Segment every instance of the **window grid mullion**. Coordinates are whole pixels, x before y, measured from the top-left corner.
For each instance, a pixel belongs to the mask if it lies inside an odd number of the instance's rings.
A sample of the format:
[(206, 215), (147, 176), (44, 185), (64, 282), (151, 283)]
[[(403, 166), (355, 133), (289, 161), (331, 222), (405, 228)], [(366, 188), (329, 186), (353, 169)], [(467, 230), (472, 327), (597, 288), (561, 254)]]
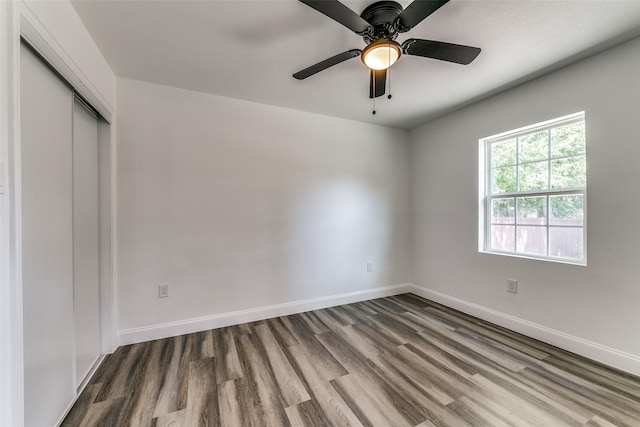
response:
[[(514, 243), (513, 249), (514, 253), (518, 253), (518, 231), (519, 223), (518, 225), (519, 207), (518, 198), (516, 195), (514, 198), (514, 237), (513, 235)], [(516, 192), (520, 192), (520, 182), (519, 178), (520, 170), (520, 139), (519, 135), (516, 139)]]
[(492, 244), (493, 226), (491, 225), (492, 219), (492, 206), (493, 202), (491, 198), (491, 195), (493, 191), (492, 184), (492, 171), (491, 167), (492, 163), (492, 145), (488, 141), (485, 145), (485, 153), (489, 152), (485, 159), (485, 162), (487, 173), (485, 173), (485, 191), (489, 196), (487, 200), (487, 205), (485, 209), (486, 213), (485, 230), (485, 237), (484, 248), (492, 248)]
[[(549, 226), (550, 220), (550, 201), (549, 192), (546, 195), (546, 256), (549, 256), (550, 252), (550, 230)], [(551, 181), (552, 174), (551, 167), (551, 156), (552, 150), (551, 143), (551, 138), (552, 128), (547, 130), (548, 152), (548, 160), (547, 158), (548, 166), (548, 181), (547, 190), (551, 190), (552, 186)]]
[(513, 201), (513, 252), (518, 252), (518, 220), (519, 208), (520, 204), (518, 202), (518, 198), (514, 196)]
[(516, 166), (515, 164), (516, 170), (516, 192), (520, 192), (520, 182), (519, 178), (520, 168), (520, 149), (519, 151), (520, 145), (520, 139), (518, 136), (516, 139)]
[[(525, 165), (535, 163), (539, 163), (547, 160), (546, 158), (543, 159), (530, 160), (518, 163), (509, 164), (505, 164), (495, 167), (491, 166), (492, 169), (495, 169), (515, 166), (520, 165)], [(586, 152), (581, 152), (562, 156), (553, 157), (549, 157), (549, 160), (562, 160), (571, 158), (576, 157), (582, 157), (586, 156)]]
[(550, 195), (562, 195), (581, 194), (585, 193), (585, 187), (575, 187), (577, 188), (561, 189), (552, 189), (544, 191), (537, 190), (520, 192), (504, 193), (497, 193), (489, 197), (496, 199), (508, 198), (515, 197), (530, 197)]
[(547, 162), (548, 164), (548, 177), (547, 190), (551, 189), (552, 188), (551, 183), (551, 129), (548, 129), (547, 132), (548, 152)]
[(550, 209), (550, 198), (548, 194), (546, 196), (546, 256), (549, 256), (550, 252), (550, 215), (551, 210)]

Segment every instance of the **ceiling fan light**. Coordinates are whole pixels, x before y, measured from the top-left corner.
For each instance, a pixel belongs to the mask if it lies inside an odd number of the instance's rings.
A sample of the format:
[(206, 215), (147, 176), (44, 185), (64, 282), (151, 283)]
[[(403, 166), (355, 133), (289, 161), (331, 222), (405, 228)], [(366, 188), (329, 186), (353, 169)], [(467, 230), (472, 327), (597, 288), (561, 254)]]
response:
[(384, 41), (372, 43), (363, 50), (361, 58), (363, 63), (369, 68), (373, 70), (385, 70), (394, 64), (399, 58), (401, 54), (400, 46), (395, 41), (385, 40)]

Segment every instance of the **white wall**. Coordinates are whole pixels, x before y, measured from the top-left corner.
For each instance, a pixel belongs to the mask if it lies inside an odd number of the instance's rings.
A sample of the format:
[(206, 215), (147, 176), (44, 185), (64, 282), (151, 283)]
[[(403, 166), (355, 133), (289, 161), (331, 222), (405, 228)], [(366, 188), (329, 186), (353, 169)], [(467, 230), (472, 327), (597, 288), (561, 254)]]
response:
[[(119, 78), (117, 111), (119, 151), (118, 164), (118, 184), (119, 324), (122, 343), (204, 327), (196, 322), (186, 329), (153, 327), (165, 323), (183, 324), (190, 319), (338, 295), (405, 283), (409, 280), (408, 205), (408, 134), (404, 131)], [(170, 298), (158, 299), (157, 285), (170, 283)], [(367, 274), (366, 261), (373, 261), (373, 272)]]
[[(411, 134), (412, 266), (413, 282), (423, 288), (420, 293), (534, 336), (640, 374), (640, 287), (638, 283), (638, 261), (640, 257), (640, 199), (638, 195), (640, 147), (640, 87), (638, 76), (640, 65), (640, 38), (639, 38), (415, 129)], [(584, 110), (586, 114), (588, 186), (587, 226), (588, 230), (588, 263), (586, 267), (478, 253), (478, 142), (480, 138)], [(509, 294), (506, 290), (506, 278), (518, 279), (518, 294)]]

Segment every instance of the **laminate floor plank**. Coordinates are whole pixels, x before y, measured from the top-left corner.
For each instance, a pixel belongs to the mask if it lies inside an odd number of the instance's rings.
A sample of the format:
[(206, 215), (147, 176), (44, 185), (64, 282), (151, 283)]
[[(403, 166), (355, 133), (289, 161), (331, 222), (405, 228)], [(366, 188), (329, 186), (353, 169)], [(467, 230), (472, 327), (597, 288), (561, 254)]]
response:
[(318, 334), (329, 331), (327, 327), (318, 317), (315, 311), (310, 312), (300, 313), (299, 315), (307, 324), (311, 330), (314, 334)]
[(405, 313), (408, 310), (396, 302), (394, 302), (392, 298), (377, 298), (379, 299), (374, 299), (369, 302), (380, 307), (384, 310), (397, 314)]
[(344, 327), (342, 330), (323, 333), (316, 336), (318, 340), (339, 363), (350, 373), (359, 372), (365, 365), (365, 360), (369, 357), (376, 357), (379, 353), (379, 349), (372, 346), (362, 339), (349, 327)]
[[(555, 401), (529, 387), (523, 383), (518, 374), (492, 361), (478, 359), (476, 363), (476, 369), (478, 373), (473, 375), (488, 378), (507, 390), (515, 398), (519, 398), (523, 401), (535, 404), (561, 419), (565, 420), (563, 425), (575, 425), (575, 421), (586, 421), (586, 415), (576, 412), (570, 407), (559, 407)], [(451, 375), (442, 379), (446, 383), (460, 394), (465, 394), (470, 398), (481, 402), (487, 400), (486, 396), (478, 399), (474, 390), (467, 388), (464, 384), (464, 379)], [(450, 371), (445, 365), (441, 365), (420, 351), (426, 345), (419, 345), (420, 349), (414, 349), (420, 356), (416, 361), (430, 362), (434, 365), (429, 369), (438, 376)], [(465, 361), (470, 364), (474, 362), (473, 358), (463, 354), (457, 354), (460, 358), (469, 358)], [(482, 383), (474, 382), (481, 387)], [(456, 350), (450, 350), (454, 355)], [(461, 376), (465, 376), (463, 371)]]
[(305, 354), (318, 369), (319, 374), (327, 381), (349, 374), (344, 367), (318, 340), (316, 336), (312, 334), (310, 330), (305, 330), (302, 325), (296, 322), (289, 322), (290, 329), (301, 343), (300, 345), (305, 349)]
[(585, 423), (586, 426), (595, 427), (615, 427), (615, 424), (612, 424), (612, 423), (605, 420), (598, 416), (594, 416), (586, 425)]
[(459, 327), (459, 325), (440, 319), (434, 317), (430, 317), (413, 313), (414, 312), (407, 312), (400, 315), (397, 319), (397, 321), (401, 322), (413, 328), (417, 331), (422, 331), (426, 329), (434, 329), (454, 331)]
[(478, 369), (472, 364), (458, 358), (435, 345), (417, 340), (415, 340), (405, 346), (415, 352), (420, 354), (422, 358), (432, 361), (432, 363), (438, 365), (443, 368), (456, 373), (460, 376), (467, 378), (479, 372)]
[(573, 392), (566, 393), (558, 388), (550, 388), (540, 384), (536, 374), (532, 374), (533, 380), (527, 375), (532, 373), (526, 368), (524, 371), (520, 372), (514, 380), (523, 386), (552, 400), (559, 405), (572, 413), (579, 414), (574, 418), (579, 419), (589, 419), (597, 414), (590, 405), (585, 405)]
[(434, 319), (446, 324), (455, 325), (456, 329), (462, 327), (466, 327), (470, 328), (479, 323), (477, 319), (469, 317), (465, 317), (462, 313), (457, 312), (453, 312), (445, 309), (441, 307), (435, 307), (430, 305), (422, 310), (430, 315), (426, 319)]
[(552, 355), (544, 360), (548, 364), (569, 372), (575, 373), (583, 377), (589, 378), (589, 381), (607, 388), (611, 388), (624, 395), (632, 399), (640, 401), (640, 389), (633, 383), (633, 379), (630, 380), (628, 376), (622, 376), (608, 368), (600, 366), (595, 366), (589, 361), (581, 359), (562, 357), (556, 355)]
[(397, 316), (392, 318), (376, 316), (370, 316), (370, 321), (366, 326), (369, 330), (373, 329), (375, 331), (380, 330), (398, 345), (409, 343), (416, 338), (416, 331), (405, 324), (397, 321)]
[(396, 346), (408, 343), (412, 337), (404, 335), (395, 328), (392, 322), (387, 325), (384, 325), (380, 322), (373, 325), (364, 323), (349, 325), (348, 327), (355, 331), (369, 343), (374, 346), (380, 349), (386, 349), (396, 347)]
[(455, 413), (458, 418), (463, 419), (471, 425), (475, 427), (511, 427), (506, 422), (497, 417), (493, 414), (465, 397), (463, 397), (447, 405), (448, 409)]
[[(640, 403), (622, 402), (618, 399), (613, 397), (602, 396), (598, 393), (583, 387), (579, 384), (573, 383), (569, 380), (560, 378), (556, 376), (550, 376), (546, 373), (536, 372), (531, 369), (527, 369), (521, 372), (521, 375), (533, 382), (541, 385), (552, 394), (556, 394), (561, 396), (565, 394), (572, 397), (576, 402), (592, 411), (596, 414), (612, 420), (615, 425), (624, 426), (640, 426), (640, 414), (637, 412), (640, 408)], [(611, 405), (615, 405), (615, 410), (611, 410)]]
[(335, 307), (332, 307), (332, 311), (333, 310), (352, 320), (350, 324), (361, 323), (367, 323), (371, 321), (371, 317), (375, 317), (377, 313), (373, 312), (365, 307), (359, 303), (355, 303), (353, 304)]
[(288, 407), (285, 410), (290, 422), (293, 427), (331, 427), (331, 424), (325, 416), (321, 407), (317, 404), (315, 400), (309, 400), (296, 405)]
[(400, 420), (403, 419), (411, 425), (416, 425), (427, 419), (431, 414), (424, 406), (425, 400), (423, 395), (415, 392), (413, 384), (408, 384), (404, 382), (402, 376), (392, 370), (381, 369), (380, 365), (376, 365), (373, 360), (367, 359), (366, 363), (367, 369), (353, 376), (358, 380), (361, 388), (365, 390), (371, 395), (373, 400), (383, 411), (390, 420), (400, 424)]
[(103, 386), (95, 400), (97, 402), (105, 400), (111, 400), (120, 397), (129, 396), (132, 382), (136, 377), (144, 360), (145, 350), (150, 343), (140, 343), (117, 349), (115, 360), (112, 361), (111, 355), (103, 362), (109, 367), (100, 373), (100, 377), (103, 381)]
[(220, 416), (220, 422), (221, 426), (251, 426), (249, 415), (250, 407), (254, 402), (241, 398), (247, 395), (246, 388), (244, 379), (235, 379), (217, 385)]
[(169, 413), (153, 419), (150, 427), (185, 427), (190, 425), (186, 420), (187, 410), (183, 409), (175, 412)]
[(80, 425), (87, 416), (88, 412), (92, 409), (92, 405), (102, 386), (102, 383), (96, 383), (92, 384), (88, 384), (85, 389), (72, 408), (67, 416), (65, 421), (70, 425)]
[(263, 324), (254, 328), (259, 339), (266, 353), (269, 365), (278, 385), (280, 392), (286, 403), (286, 406), (292, 406), (301, 403), (310, 399), (309, 394), (293, 369), (285, 354), (267, 325)]
[(293, 315), (289, 316), (285, 316), (281, 318), (283, 323), (287, 329), (287, 330), (291, 332), (298, 342), (302, 344), (313, 340), (315, 333), (311, 326), (305, 320), (301, 315)]
[(321, 310), (316, 310), (316, 314), (318, 318), (325, 326), (327, 330), (331, 330), (343, 327), (351, 324), (346, 324), (341, 321), (338, 317), (331, 313), (326, 309)]
[(220, 427), (220, 421), (218, 397), (216, 376), (215, 359), (211, 357), (190, 362), (188, 376), (188, 388), (186, 412), (186, 426)]
[(267, 320), (266, 324), (269, 326), (272, 332), (282, 347), (288, 347), (293, 346), (301, 344), (285, 324), (282, 317)]
[(397, 361), (389, 359), (386, 355), (385, 357), (378, 357), (369, 361), (373, 371), (390, 384), (404, 399), (409, 405), (410, 411), (415, 413), (414, 424), (419, 425), (423, 423), (419, 420), (434, 420), (439, 425), (469, 425), (467, 422), (456, 418), (455, 414), (450, 410), (449, 405), (454, 402), (453, 399), (443, 393), (439, 395), (433, 389), (429, 389), (428, 385), (420, 383), (407, 375), (397, 368)]
[(552, 346), (412, 294), (377, 299), (120, 347), (103, 360), (63, 422), (61, 427), (249, 427), (284, 426), (317, 427), (325, 426), (460, 427), (559, 427), (564, 426), (619, 427), (640, 427), (640, 378)]
[(239, 336), (245, 334), (250, 334), (252, 331), (251, 327), (249, 323), (242, 323), (244, 324), (233, 325), (229, 327), (229, 330), (233, 332), (235, 335)]
[(520, 397), (509, 392), (498, 384), (491, 381), (479, 374), (475, 374), (471, 379), (474, 383), (486, 391), (492, 400), (499, 400), (508, 408), (509, 412), (516, 413), (531, 425), (538, 426), (559, 426), (580, 425), (575, 423), (570, 423), (542, 410), (532, 403)]
[[(114, 426), (118, 425), (118, 418), (126, 399), (125, 397), (121, 397), (112, 400), (96, 402), (93, 404), (79, 425), (82, 427)], [(69, 422), (65, 419), (61, 426), (75, 426), (79, 424), (73, 422)]]
[(421, 309), (427, 306), (428, 302), (423, 298), (413, 294), (409, 293), (404, 294), (396, 295), (389, 297), (395, 301), (402, 301), (403, 303), (414, 307), (414, 308)]
[(204, 359), (215, 356), (214, 350), (213, 339), (213, 331), (211, 330), (204, 331), (200, 332), (199, 331), (201, 342), (199, 359)]
[(576, 372), (583, 376), (588, 377), (591, 382), (602, 382), (611, 386), (611, 388), (621, 391), (625, 390), (634, 396), (635, 398), (640, 399), (640, 390), (637, 385), (637, 377), (625, 372), (614, 369), (600, 363), (541, 342), (499, 326), (484, 322), (481, 327), (489, 334), (495, 332), (510, 339), (518, 342), (522, 344), (527, 348), (534, 349), (549, 355), (545, 360), (547, 364), (558, 366), (563, 370), (570, 372)]
[(303, 345), (288, 348), (290, 352), (294, 366), (300, 375), (310, 393), (312, 398), (322, 410), (329, 423), (336, 426), (358, 427), (363, 425), (360, 419), (354, 414), (334, 388), (324, 377), (319, 371)]
[(640, 400), (628, 396), (616, 389), (609, 388), (597, 383), (591, 382), (588, 378), (582, 377), (572, 372), (565, 371), (552, 365), (539, 363), (529, 367), (528, 371), (537, 373), (541, 377), (550, 379), (556, 384), (560, 384), (572, 390), (577, 394), (588, 398), (591, 403), (598, 403), (603, 406), (610, 402), (615, 402), (621, 413), (627, 413), (633, 417), (640, 417)]
[(339, 306), (337, 307), (332, 307), (322, 310), (318, 310), (318, 312), (325, 311), (335, 318), (344, 326), (350, 325), (358, 322), (356, 315), (356, 313), (350, 312), (344, 308), (348, 306)]
[(473, 328), (466, 327), (471, 330), (480, 334), (488, 339), (498, 342), (524, 354), (534, 357), (540, 360), (547, 358), (551, 354), (539, 350), (514, 339), (510, 336), (494, 332), (482, 326), (475, 325)]
[(386, 399), (376, 396), (376, 391), (364, 386), (361, 381), (356, 379), (352, 373), (332, 381), (332, 385), (351, 409), (365, 425), (370, 426), (393, 427), (408, 427), (412, 426), (394, 407), (389, 405)]
[[(317, 335), (318, 339), (333, 355), (342, 365), (346, 367), (345, 360), (341, 359), (336, 353), (332, 351), (332, 347), (325, 344), (326, 337), (336, 337), (349, 344), (341, 349), (350, 349), (348, 359), (363, 360), (369, 357), (375, 356), (380, 352), (384, 351), (384, 347), (380, 347), (354, 327), (355, 325), (350, 325), (337, 330)], [(327, 340), (328, 343), (333, 340)]]
[(445, 406), (463, 395), (463, 390), (466, 391), (467, 387), (463, 386), (457, 386), (451, 377), (439, 375), (433, 370), (431, 365), (422, 360), (414, 353), (404, 346), (387, 358), (389, 361), (406, 376), (416, 381), (424, 391)]
[[(144, 358), (132, 381), (130, 391), (119, 415), (118, 425), (150, 425), (153, 418), (157, 417), (156, 410), (158, 399), (162, 391), (166, 391), (163, 380), (170, 372), (167, 368), (168, 362), (174, 355), (175, 338), (152, 341), (145, 347)], [(167, 413), (162, 411), (160, 415)]]
[(124, 362), (129, 354), (133, 351), (143, 346), (143, 344), (139, 344), (135, 345), (122, 346), (117, 349), (111, 354), (103, 360), (103, 361), (97, 368), (88, 383), (93, 384), (101, 383), (105, 382), (112, 383), (114, 379), (113, 371), (124, 366)]
[[(170, 339), (173, 345), (166, 348), (165, 358), (159, 366), (148, 367), (149, 377), (154, 376), (158, 377), (160, 390), (158, 396), (153, 416), (155, 417), (180, 410), (186, 408), (186, 401), (188, 390), (188, 370), (192, 356), (194, 340), (194, 334), (189, 334)], [(152, 386), (144, 393), (149, 395), (155, 392), (155, 387)]]
[(237, 340), (238, 353), (243, 370), (246, 374), (246, 385), (250, 386), (246, 391), (251, 394), (251, 405), (246, 405), (244, 409), (249, 412), (252, 425), (257, 426), (261, 425), (273, 427), (290, 425), (284, 409), (287, 405), (281, 395), (273, 371), (269, 368), (268, 358), (260, 346), (254, 334), (243, 334)]
[(361, 321), (366, 321), (368, 316), (377, 315), (378, 311), (370, 307), (370, 305), (368, 301), (361, 302), (335, 307), (334, 308), (345, 311), (350, 313), (351, 317), (355, 316)]
[(213, 330), (212, 334), (213, 354), (217, 361), (216, 366), (216, 380), (220, 383), (244, 377), (243, 370), (238, 355), (236, 344), (236, 338), (244, 335), (246, 329), (237, 327), (230, 327)]
[(583, 415), (569, 407), (561, 405), (555, 400), (525, 385), (519, 379), (519, 375), (515, 375), (498, 371), (477, 374), (472, 377), (474, 380), (479, 377), (491, 382), (507, 392), (511, 396), (537, 408), (543, 412), (560, 420), (563, 425), (582, 425), (588, 421), (588, 416)]
[[(441, 343), (449, 343), (451, 346), (456, 347), (462, 352), (469, 355), (473, 358), (483, 361), (489, 361), (513, 372), (517, 372), (527, 367), (524, 364), (512, 359), (508, 355), (495, 352), (474, 340), (454, 332), (444, 331), (426, 330), (418, 333), (421, 337), (428, 339), (435, 338)], [(419, 341), (417, 345), (422, 344)]]
[[(370, 359), (363, 355), (357, 353), (350, 345), (349, 337), (342, 337), (329, 332), (317, 336), (323, 344), (350, 373), (333, 381), (332, 384), (340, 386), (342, 391), (341, 396), (353, 410), (353, 404), (349, 403), (358, 395), (355, 391), (359, 391), (359, 396), (363, 398), (366, 396), (369, 403), (377, 408), (383, 408), (385, 413), (395, 415), (393, 418), (397, 423), (401, 423), (401, 419), (408, 421), (419, 408), (408, 408), (407, 397), (397, 391), (394, 386), (378, 375), (371, 368)], [(348, 396), (352, 399), (348, 399), (344, 392), (355, 392)], [(374, 358), (376, 353), (372, 352), (367, 355)], [(365, 411), (365, 408), (356, 403), (361, 410)], [(387, 351), (394, 349), (396, 347), (390, 347)], [(348, 329), (352, 327), (344, 327)]]

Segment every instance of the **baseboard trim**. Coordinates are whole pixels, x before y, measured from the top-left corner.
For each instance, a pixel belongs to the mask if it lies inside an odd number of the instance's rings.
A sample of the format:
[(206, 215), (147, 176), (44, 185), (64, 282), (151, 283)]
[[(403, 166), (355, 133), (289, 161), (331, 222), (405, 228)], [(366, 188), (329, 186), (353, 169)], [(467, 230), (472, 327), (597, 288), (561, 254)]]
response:
[(552, 345), (635, 375), (640, 377), (640, 357), (556, 330), (519, 318), (433, 290), (413, 284), (408, 286), (414, 294), (468, 314)]
[(188, 319), (172, 322), (122, 330), (118, 332), (118, 345), (126, 345), (190, 333), (282, 316), (335, 306), (410, 292), (413, 288), (411, 284), (399, 284), (396, 285), (358, 291), (273, 305)]

